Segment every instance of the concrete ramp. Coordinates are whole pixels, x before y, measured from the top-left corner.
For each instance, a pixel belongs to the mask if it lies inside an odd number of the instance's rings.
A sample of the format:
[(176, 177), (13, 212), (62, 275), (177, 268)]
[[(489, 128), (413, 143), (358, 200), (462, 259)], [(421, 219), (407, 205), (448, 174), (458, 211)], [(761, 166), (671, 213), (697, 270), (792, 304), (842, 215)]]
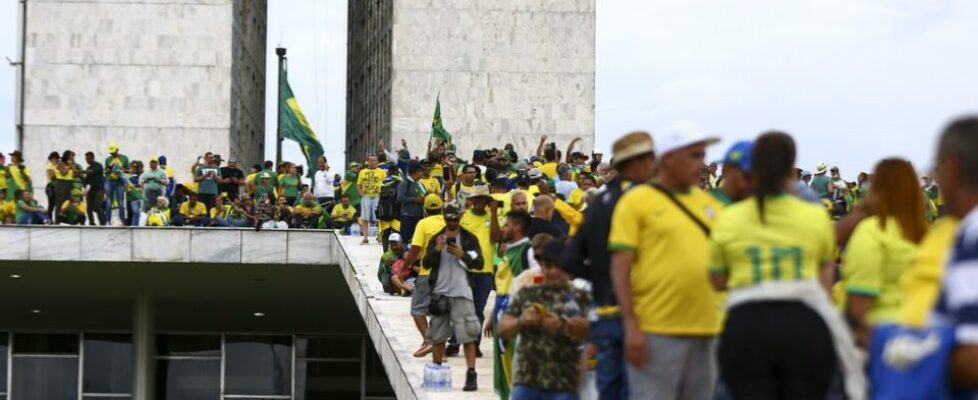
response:
[(371, 339), (383, 363), (397, 397), (402, 400), (429, 399), (434, 400), (463, 398), (467, 400), (498, 399), (492, 388), (493, 379), (492, 348), (490, 340), (483, 340), (481, 347), (485, 357), (477, 359), (476, 368), (479, 375), (477, 392), (463, 392), (466, 367), (463, 355), (448, 358), (452, 371), (453, 390), (448, 392), (427, 392), (421, 388), (424, 364), (431, 360), (430, 356), (423, 358), (415, 358), (411, 355), (419, 346), (422, 341), (410, 315), (410, 298), (390, 296), (385, 293), (376, 277), (378, 265), (382, 250), (379, 244), (361, 245), (359, 237), (339, 236), (339, 242), (345, 255), (341, 260), (342, 271), (365, 323)]

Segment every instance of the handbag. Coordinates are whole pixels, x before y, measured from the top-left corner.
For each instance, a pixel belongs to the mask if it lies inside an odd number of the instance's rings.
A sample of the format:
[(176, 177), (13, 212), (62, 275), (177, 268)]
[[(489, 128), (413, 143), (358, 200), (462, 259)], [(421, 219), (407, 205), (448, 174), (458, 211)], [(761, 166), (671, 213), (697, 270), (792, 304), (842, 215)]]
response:
[(953, 394), (947, 379), (949, 358), (955, 344), (953, 328), (948, 327), (926, 328), (921, 329), (895, 325), (881, 325), (873, 329), (872, 342), (870, 350), (869, 373), (871, 381), (871, 399), (902, 400), (922, 399), (943, 400), (954, 399)]
[(430, 299), (429, 306), (429, 315), (434, 316), (444, 316), (449, 315), (450, 311), (450, 305), (449, 298), (446, 296), (438, 294), (432, 294)]

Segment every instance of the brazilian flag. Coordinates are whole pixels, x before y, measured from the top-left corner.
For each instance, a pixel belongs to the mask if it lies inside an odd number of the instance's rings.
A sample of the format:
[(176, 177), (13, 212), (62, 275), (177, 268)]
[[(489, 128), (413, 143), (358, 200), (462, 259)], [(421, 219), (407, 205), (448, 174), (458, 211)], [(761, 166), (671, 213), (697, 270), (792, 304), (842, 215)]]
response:
[(436, 99), (436, 105), (433, 118), (432, 127), (432, 138), (438, 139), (447, 144), (451, 144), (452, 140), (451, 134), (445, 129), (442, 123), (440, 108), (440, 93)]
[(279, 126), (282, 137), (297, 142), (306, 158), (307, 166), (307, 177), (313, 178), (316, 170), (317, 161), (324, 153), (323, 148), (301, 110), (288, 82), (286, 69), (283, 65), (283, 70), (279, 73), (281, 86), (279, 104), (281, 118), (279, 122)]

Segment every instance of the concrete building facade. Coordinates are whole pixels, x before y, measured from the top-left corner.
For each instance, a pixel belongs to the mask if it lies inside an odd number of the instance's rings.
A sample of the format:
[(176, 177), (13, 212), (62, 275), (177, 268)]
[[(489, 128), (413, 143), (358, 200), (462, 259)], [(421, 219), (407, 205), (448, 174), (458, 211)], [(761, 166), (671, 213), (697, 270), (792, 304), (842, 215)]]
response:
[(595, 0), (548, 0), (532, 2), (460, 0), (456, 1), (398, 0), (374, 2), (349, 1), (347, 107), (347, 159), (360, 160), (382, 140), (389, 145), (397, 146), (404, 138), (412, 151), (421, 152), (427, 147), (436, 97), (440, 92), (442, 117), (447, 130), (453, 134), (460, 156), (468, 160), (474, 149), (499, 148), (511, 142), (521, 155), (535, 150), (541, 135), (546, 135), (562, 149), (574, 138), (581, 136), (584, 148), (592, 148), (594, 139)]
[(35, 193), (43, 193), (46, 156), (53, 151), (74, 150), (81, 162), (86, 151), (93, 151), (101, 162), (107, 155), (107, 145), (115, 142), (130, 159), (148, 160), (152, 156), (166, 155), (179, 180), (189, 179), (189, 167), (197, 157), (208, 151), (239, 159), (244, 166), (261, 161), (264, 143), (264, 100), (266, 29), (266, 0), (159, 0), (75, 1), (33, 0), (25, 2), (22, 19), (23, 51), (23, 81), (22, 118), (19, 122), (18, 143), (33, 174)]
[[(353, 264), (345, 249), (365, 247), (325, 230), (255, 231), (251, 229), (179, 229), (0, 225), (0, 330), (0, 399), (76, 400), (81, 399), (190, 400), (259, 399), (304, 400), (354, 399), (359, 400), (416, 399), (407, 374), (397, 362), (390, 340), (396, 340), (392, 333), (384, 334), (381, 319), (372, 312), (365, 283), (377, 274), (365, 275), (362, 265)], [(372, 246), (368, 262), (375, 265), (380, 246)]]

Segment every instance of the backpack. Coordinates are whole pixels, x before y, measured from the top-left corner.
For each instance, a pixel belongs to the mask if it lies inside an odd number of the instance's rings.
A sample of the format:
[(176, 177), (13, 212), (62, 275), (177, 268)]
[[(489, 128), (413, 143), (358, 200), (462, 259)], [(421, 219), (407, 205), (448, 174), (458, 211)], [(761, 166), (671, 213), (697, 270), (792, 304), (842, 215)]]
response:
[(384, 185), (381, 189), (376, 212), (377, 219), (383, 221), (391, 221), (398, 218), (400, 214), (400, 206), (397, 202), (397, 188), (398, 184), (393, 183), (388, 185)]

